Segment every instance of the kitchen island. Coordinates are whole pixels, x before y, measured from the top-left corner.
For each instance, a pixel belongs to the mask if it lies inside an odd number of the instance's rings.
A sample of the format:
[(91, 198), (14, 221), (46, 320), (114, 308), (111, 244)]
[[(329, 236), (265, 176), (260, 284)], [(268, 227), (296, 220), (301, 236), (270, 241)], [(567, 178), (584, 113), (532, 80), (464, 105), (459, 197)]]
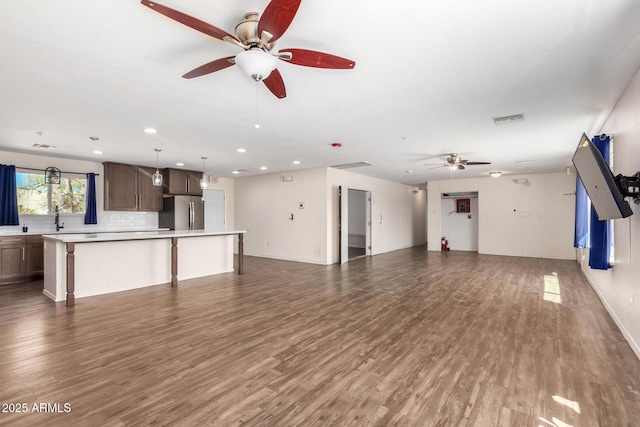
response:
[(234, 271), (234, 238), (238, 235), (238, 274), (243, 274), (243, 238), (245, 231), (208, 232), (203, 230), (165, 231), (120, 233), (96, 233), (44, 235), (44, 294), (55, 301), (66, 301), (66, 306), (73, 306), (76, 298), (98, 295), (169, 283), (174, 287), (181, 280)]

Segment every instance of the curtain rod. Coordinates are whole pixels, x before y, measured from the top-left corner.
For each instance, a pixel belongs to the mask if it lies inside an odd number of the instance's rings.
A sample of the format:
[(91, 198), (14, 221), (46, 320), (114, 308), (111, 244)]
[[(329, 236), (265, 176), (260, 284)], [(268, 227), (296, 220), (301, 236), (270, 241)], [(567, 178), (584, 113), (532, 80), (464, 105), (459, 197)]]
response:
[[(43, 173), (43, 175), (46, 171), (43, 169), (39, 169), (24, 167), (16, 166), (17, 169), (27, 170), (34, 171), (39, 171)], [(60, 173), (65, 174), (71, 174), (82, 175), (86, 175), (87, 173), (74, 172), (66, 171), (60, 171)], [(100, 175), (96, 173), (95, 176), (100, 176)]]

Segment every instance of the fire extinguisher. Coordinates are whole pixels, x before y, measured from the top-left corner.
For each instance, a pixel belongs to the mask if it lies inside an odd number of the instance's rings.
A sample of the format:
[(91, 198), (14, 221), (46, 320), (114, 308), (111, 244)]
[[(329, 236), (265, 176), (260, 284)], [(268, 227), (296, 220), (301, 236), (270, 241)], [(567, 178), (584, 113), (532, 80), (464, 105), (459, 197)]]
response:
[(441, 251), (446, 251), (447, 241), (445, 237), (442, 237), (441, 240)]

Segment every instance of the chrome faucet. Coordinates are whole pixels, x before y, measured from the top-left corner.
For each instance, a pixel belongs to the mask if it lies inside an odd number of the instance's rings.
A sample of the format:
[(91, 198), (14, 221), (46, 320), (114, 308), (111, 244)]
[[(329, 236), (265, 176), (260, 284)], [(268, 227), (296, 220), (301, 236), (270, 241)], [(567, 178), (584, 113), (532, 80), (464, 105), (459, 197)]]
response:
[(64, 228), (64, 222), (63, 225), (61, 225), (59, 223), (59, 208), (57, 204), (55, 207), (55, 217), (54, 222), (56, 227), (56, 231), (58, 231), (63, 228)]

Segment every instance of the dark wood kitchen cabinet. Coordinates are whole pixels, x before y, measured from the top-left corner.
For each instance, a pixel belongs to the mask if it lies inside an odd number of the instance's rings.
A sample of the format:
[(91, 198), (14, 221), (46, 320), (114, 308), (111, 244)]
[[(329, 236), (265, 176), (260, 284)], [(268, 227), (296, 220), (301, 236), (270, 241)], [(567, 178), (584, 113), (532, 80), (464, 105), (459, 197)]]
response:
[(106, 162), (104, 164), (104, 209), (114, 211), (162, 211), (162, 186), (153, 186), (152, 181), (152, 176), (155, 172), (154, 168), (125, 164)]
[(42, 236), (38, 235), (14, 236), (9, 235), (0, 237), (0, 284), (16, 283), (44, 276), (44, 248)]
[(0, 237), (0, 282), (10, 283), (14, 281), (18, 281), (26, 275), (26, 244), (25, 237), (21, 236), (7, 236), (5, 237)]
[(28, 235), (26, 238), (26, 276), (36, 276), (44, 274), (44, 243), (41, 235)]
[(164, 184), (164, 194), (171, 195), (185, 195), (202, 196), (202, 190), (200, 186), (200, 181), (203, 175), (203, 172), (169, 168), (163, 170)]

